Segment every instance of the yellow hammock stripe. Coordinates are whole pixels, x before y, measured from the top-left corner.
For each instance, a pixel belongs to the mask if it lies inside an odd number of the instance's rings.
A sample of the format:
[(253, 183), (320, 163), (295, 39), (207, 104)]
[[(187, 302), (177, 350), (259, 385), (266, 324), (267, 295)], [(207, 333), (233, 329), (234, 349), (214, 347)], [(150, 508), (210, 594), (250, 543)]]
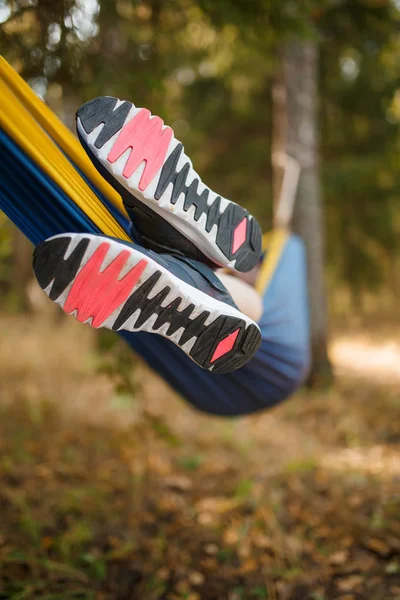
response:
[(129, 239), (122, 228), (92, 190), (86, 183), (74, 167), (44, 131), (21, 105), (2, 80), (0, 80), (1, 116), (0, 125), (12, 139), (16, 141), (22, 150), (35, 161), (38, 166), (51, 178), (92, 221), (106, 235), (123, 239)]
[[(94, 185), (122, 214), (126, 215), (122, 201), (119, 195), (112, 187), (99, 173), (93, 165), (75, 136), (71, 132), (42, 100), (38, 98), (31, 88), (7, 62), (3, 57), (0, 57), (0, 79), (4, 81), (13, 93), (32, 116), (41, 126), (54, 140), (66, 154), (88, 178)], [(0, 98), (0, 107), (4, 108), (2, 100)]]
[(264, 235), (263, 242), (263, 247), (266, 254), (261, 266), (260, 272), (255, 286), (260, 295), (264, 295), (271, 282), (279, 262), (283, 254), (284, 249), (291, 233), (286, 229), (281, 228), (279, 229), (275, 229)]

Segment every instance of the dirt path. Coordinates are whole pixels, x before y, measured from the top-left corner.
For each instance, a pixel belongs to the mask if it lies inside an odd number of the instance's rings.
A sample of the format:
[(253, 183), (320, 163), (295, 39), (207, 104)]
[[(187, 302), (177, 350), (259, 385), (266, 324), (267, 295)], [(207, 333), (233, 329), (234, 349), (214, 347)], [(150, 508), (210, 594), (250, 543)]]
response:
[(332, 344), (331, 352), (337, 373), (341, 375), (358, 377), (381, 384), (392, 384), (396, 385), (400, 384), (400, 332), (391, 332), (390, 336), (383, 339), (375, 339), (370, 335), (363, 333), (338, 337)]

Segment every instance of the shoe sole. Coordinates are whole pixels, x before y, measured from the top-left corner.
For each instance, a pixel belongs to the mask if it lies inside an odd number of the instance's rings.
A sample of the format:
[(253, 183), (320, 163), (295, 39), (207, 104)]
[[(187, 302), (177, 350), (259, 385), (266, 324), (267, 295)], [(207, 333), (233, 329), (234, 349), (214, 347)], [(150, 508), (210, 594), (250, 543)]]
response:
[(199, 366), (216, 373), (228, 373), (241, 367), (251, 358), (261, 343), (260, 330), (254, 322), (234, 308), (209, 296), (178, 278), (150, 257), (136, 250), (134, 246), (127, 246), (113, 239), (87, 234), (60, 234), (39, 244), (34, 253), (33, 266), (35, 275), (44, 292), (68, 314), (73, 314), (79, 322), (89, 323), (93, 328), (104, 327), (116, 331), (123, 330), (133, 332), (142, 331), (159, 334), (175, 343)]
[(202, 182), (184, 151), (183, 146), (175, 137), (172, 129), (164, 124), (160, 118), (152, 115), (147, 109), (135, 107), (133, 103), (109, 97), (99, 97), (83, 105), (77, 112), (77, 131), (83, 146), (91, 159), (96, 159), (112, 177), (109, 181), (113, 186), (115, 181), (133, 196), (132, 208), (137, 199), (152, 211), (160, 216), (204, 254), (214, 264), (243, 272), (251, 270), (258, 262), (262, 249), (262, 233), (257, 221), (242, 207), (216, 194)]

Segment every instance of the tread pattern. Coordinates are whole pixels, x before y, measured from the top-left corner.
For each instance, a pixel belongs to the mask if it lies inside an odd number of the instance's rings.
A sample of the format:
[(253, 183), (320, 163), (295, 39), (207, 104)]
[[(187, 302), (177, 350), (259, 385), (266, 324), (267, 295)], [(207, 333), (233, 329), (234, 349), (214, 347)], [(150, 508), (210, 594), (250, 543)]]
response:
[[(154, 202), (158, 202), (170, 184), (173, 184), (170, 204), (174, 206), (183, 192), (184, 196), (183, 211), (188, 212), (191, 207), (195, 206), (193, 221), (197, 223), (203, 214), (207, 215), (204, 233), (205, 243), (209, 245), (216, 245), (225, 257), (227, 264), (234, 261), (236, 270), (244, 272), (251, 270), (260, 258), (262, 247), (261, 240), (262, 236), (260, 227), (247, 210), (232, 202), (221, 212), (221, 196), (217, 196), (212, 203), (208, 204), (210, 190), (206, 188), (200, 194), (199, 189), (200, 180), (197, 176), (188, 186), (186, 181), (191, 168), (188, 160), (179, 171), (178, 164), (184, 150), (183, 145), (179, 142), (162, 167), (154, 198)], [(130, 124), (125, 122), (133, 103), (125, 102), (114, 109), (117, 102), (116, 98), (101, 97), (88, 102), (79, 109), (77, 114), (86, 133), (90, 134), (101, 122), (105, 124), (95, 142), (95, 148), (99, 149), (116, 133)], [(177, 233), (170, 237), (170, 249), (182, 252), (195, 259), (199, 259), (199, 249), (192, 251), (192, 244), (188, 244), (185, 235), (170, 225)], [(143, 219), (143, 210), (138, 216), (138, 228), (146, 241), (153, 239), (157, 242), (158, 232), (162, 227), (157, 228), (147, 219)], [(235, 252), (232, 251), (234, 247), (234, 231), (243, 219), (247, 219), (246, 239)], [(132, 189), (131, 200), (124, 194), (124, 202), (135, 218), (140, 202)], [(216, 224), (217, 232), (215, 243), (206, 236)], [(117, 180), (110, 170), (109, 182), (120, 192)], [(83, 144), (90, 157), (94, 155), (83, 139)], [(158, 214), (154, 213), (156, 221), (164, 221)], [(202, 260), (209, 264), (210, 260), (202, 254)], [(160, 245), (165, 247), (165, 235)], [(150, 208), (146, 207), (148, 211), (154, 212)]]
[(42, 242), (35, 250), (33, 256), (33, 268), (38, 282), (42, 289), (46, 289), (50, 284), (54, 280), (49, 296), (52, 301), (56, 300), (73, 280), (78, 272), (80, 265), (89, 243), (89, 239), (82, 239), (67, 259), (64, 258), (72, 238), (66, 237), (64, 238), (59, 238), (55, 244), (53, 240)]
[[(160, 283), (162, 276), (162, 270), (155, 270), (145, 281), (136, 283), (111, 327), (115, 331), (124, 328), (129, 318), (139, 309), (135, 322), (131, 322), (126, 329), (130, 331), (141, 329), (145, 331), (157, 333), (165, 324), (169, 323), (168, 329), (163, 335), (168, 338), (175, 334), (179, 329), (184, 328), (177, 343), (181, 347), (194, 337), (197, 338), (189, 351), (190, 357), (200, 366), (215, 373), (225, 373), (230, 372), (244, 365), (253, 355), (261, 343), (261, 336), (258, 327), (252, 324), (248, 325), (245, 320), (234, 316), (221, 314), (210, 324), (205, 324), (211, 312), (205, 309), (194, 318), (190, 318), (197, 306), (193, 302), (180, 311), (183, 297), (179, 295), (166, 306), (161, 306), (171, 291), (171, 285), (166, 285), (152, 298), (148, 298), (155, 285)], [(52, 300), (57, 300), (69, 284), (78, 277), (82, 261), (89, 243), (89, 238), (82, 238), (66, 261), (64, 257), (71, 240), (70, 235), (51, 239), (42, 243), (36, 248), (34, 256), (34, 271), (40, 285), (44, 290), (53, 281), (49, 295)], [(217, 346), (238, 329), (239, 330), (233, 347), (218, 359), (212, 361)], [(92, 285), (87, 287), (87, 297), (96, 307), (100, 301), (101, 288), (97, 289)], [(157, 315), (152, 325), (144, 327), (147, 321)], [(93, 251), (87, 260), (95, 253), (97, 247), (93, 247)], [(126, 251), (127, 245), (121, 246), (121, 251)], [(99, 235), (99, 241), (104, 240)]]
[(116, 133), (121, 129), (124, 124), (129, 112), (133, 105), (131, 102), (125, 101), (116, 109), (117, 99), (110, 97), (99, 97), (86, 103), (79, 109), (77, 113), (85, 130), (88, 134), (92, 133), (96, 127), (103, 123), (104, 125), (95, 142), (95, 147), (99, 149)]
[(140, 201), (135, 198), (104, 166), (86, 144), (78, 130), (78, 136), (82, 144), (89, 156), (93, 164), (100, 173), (116, 190), (120, 195), (123, 201), (124, 206), (130, 216), (135, 226), (136, 231), (140, 231), (140, 238), (138, 241), (134, 235), (133, 240), (138, 242), (144, 247), (159, 253), (167, 253), (172, 249), (177, 253), (205, 263), (211, 267), (215, 267), (215, 263), (209, 259), (188, 239), (183, 236), (171, 225), (166, 220), (162, 219), (153, 211)]
[[(187, 162), (179, 172), (177, 166), (183, 150), (183, 145), (180, 143), (169, 156), (162, 170), (154, 199), (159, 200), (166, 190), (168, 185), (172, 183), (173, 188), (170, 201), (174, 206), (183, 192), (185, 199), (183, 209), (186, 213), (194, 204), (195, 208), (194, 220), (198, 221), (203, 214), (207, 213), (206, 232), (210, 233), (213, 226), (217, 224), (218, 230), (215, 243), (229, 260), (236, 258), (236, 269), (240, 271), (248, 271), (254, 267), (260, 255), (262, 234), (258, 224), (249, 214), (247, 210), (236, 204), (230, 203), (224, 212), (220, 212), (221, 196), (217, 197), (211, 205), (208, 204), (209, 190), (205, 189), (201, 194), (198, 193), (199, 179), (195, 178), (189, 186), (185, 185), (189, 171), (189, 166)], [(232, 253), (234, 232), (239, 223), (245, 218), (249, 219), (245, 242), (236, 253)]]

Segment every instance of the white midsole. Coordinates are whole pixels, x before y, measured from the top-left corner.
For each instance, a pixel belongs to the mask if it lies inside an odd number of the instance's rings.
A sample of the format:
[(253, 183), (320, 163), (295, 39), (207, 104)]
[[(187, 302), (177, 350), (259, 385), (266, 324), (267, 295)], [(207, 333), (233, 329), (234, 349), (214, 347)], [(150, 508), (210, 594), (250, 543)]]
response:
[[(47, 241), (59, 238), (71, 237), (71, 241), (65, 256), (69, 256), (81, 239), (90, 239), (79, 268), (73, 280), (55, 301), (63, 308), (75, 280), (78, 274), (98, 247), (105, 242), (109, 243), (110, 247), (100, 269), (101, 273), (123, 250), (129, 250), (129, 256), (119, 275), (119, 280), (123, 277), (142, 259), (146, 260), (147, 264), (132, 292), (147, 281), (156, 271), (161, 272), (161, 276), (147, 296), (149, 300), (167, 286), (171, 289), (161, 306), (166, 306), (179, 296), (182, 300), (177, 310), (181, 312), (192, 303), (195, 307), (189, 319), (193, 320), (204, 311), (211, 313), (204, 324), (209, 325), (220, 316), (231, 316), (245, 321), (246, 327), (257, 324), (235, 308), (208, 295), (178, 278), (161, 265), (151, 258), (143, 254), (133, 246), (129, 247), (115, 240), (92, 234), (59, 234), (48, 239)], [(154, 313), (148, 317), (146, 321), (138, 327), (134, 326), (141, 311), (137, 309), (127, 320), (120, 329), (133, 332), (142, 331), (161, 334), (178, 345), (184, 330), (183, 326), (170, 336), (166, 333), (171, 323), (166, 323), (156, 331), (152, 329), (158, 314)], [(108, 316), (101, 326), (111, 329), (124, 306), (125, 302)], [(198, 338), (194, 336), (180, 348), (188, 354)], [(44, 291), (49, 295), (54, 279)], [(84, 322), (91, 324), (93, 318), (91, 317)]]

